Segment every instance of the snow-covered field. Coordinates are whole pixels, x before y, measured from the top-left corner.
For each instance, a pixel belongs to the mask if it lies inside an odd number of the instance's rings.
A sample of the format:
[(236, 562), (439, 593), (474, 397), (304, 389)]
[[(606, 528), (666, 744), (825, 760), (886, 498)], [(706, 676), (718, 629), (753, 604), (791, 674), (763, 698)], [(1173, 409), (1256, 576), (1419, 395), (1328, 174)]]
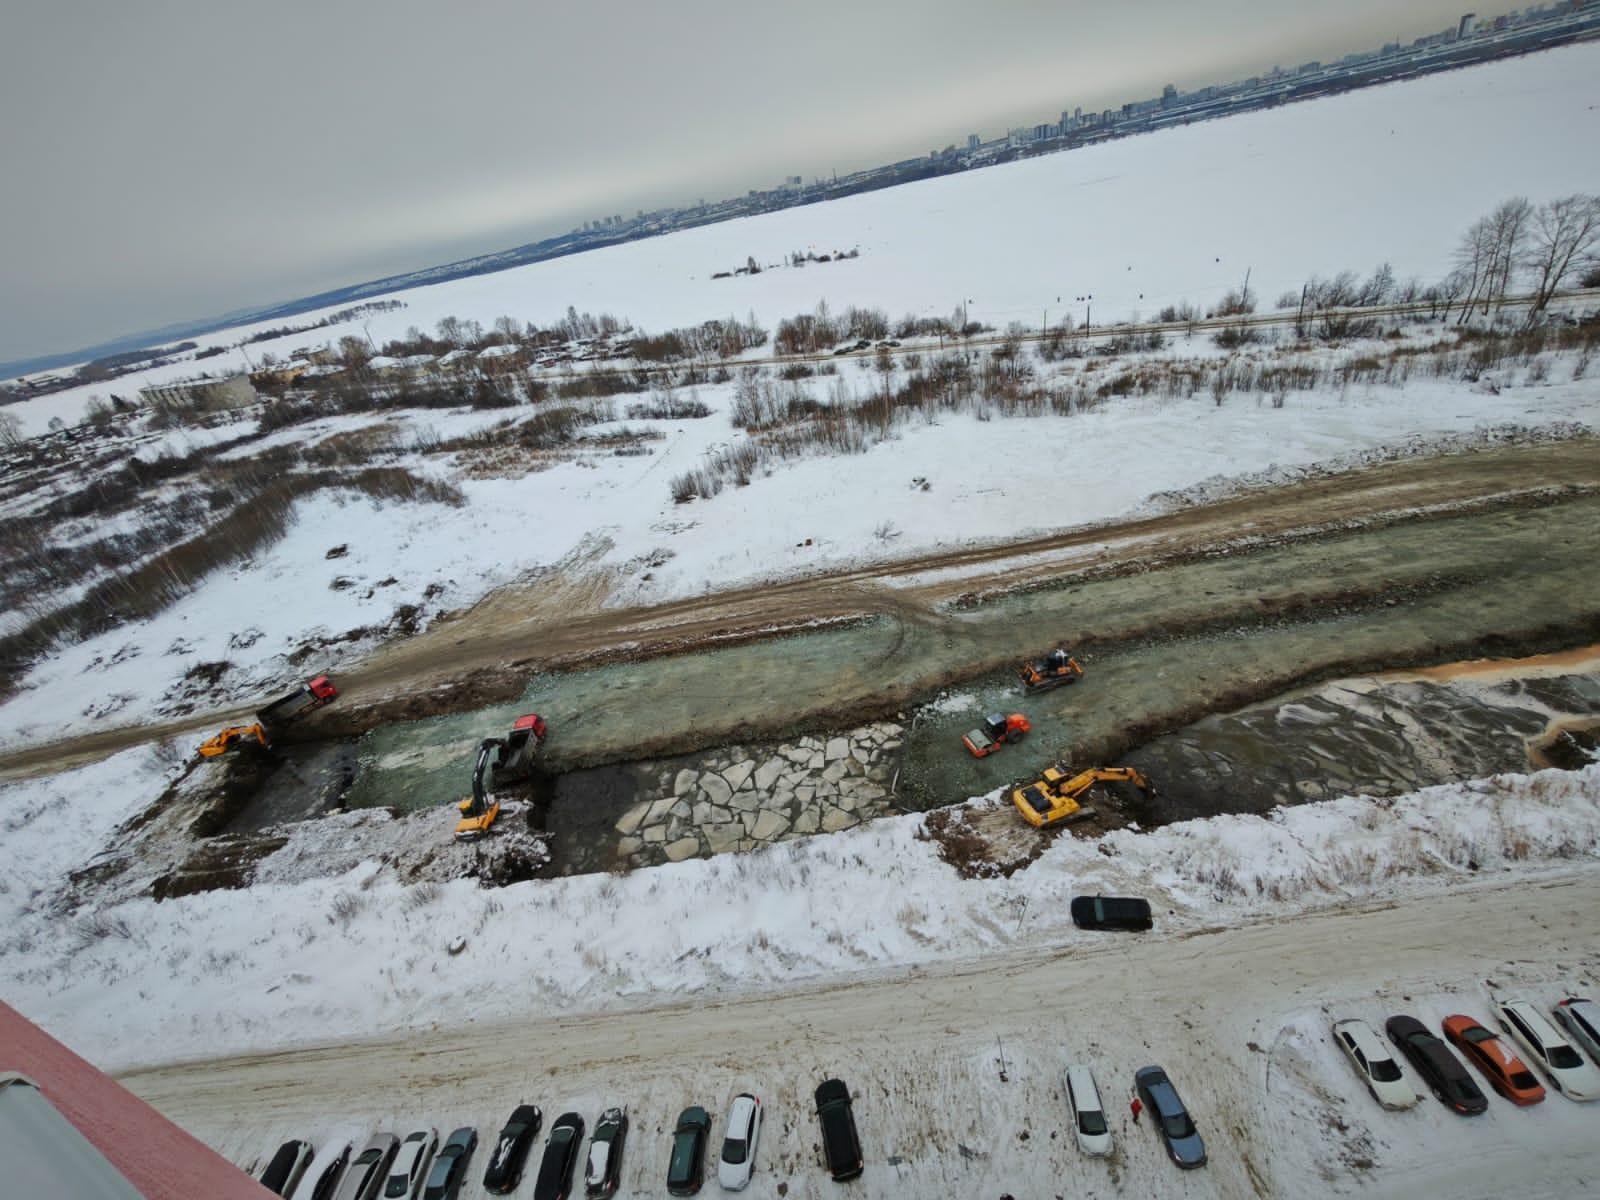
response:
[[(1187, 300), (1204, 307), (1251, 275), (1251, 286), (1268, 301), (1316, 276), (1392, 262), (1398, 276), (1435, 280), (1449, 270), (1452, 248), (1470, 223), (1513, 194), (1540, 202), (1595, 186), (1592, 156), (1580, 150), (1600, 138), (1600, 44), (1590, 43), (854, 197), (740, 220), (397, 294), (405, 308), (259, 345), (251, 355), (322, 344), (349, 333), (382, 342), (450, 315), (489, 324), (502, 314), (548, 326), (568, 309), (614, 313), (651, 332), (749, 312), (767, 326), (825, 300), (836, 310), (854, 303), (901, 314), (945, 315), (964, 304), (971, 318), (998, 326), (1083, 315), (1087, 295), (1100, 324)], [(27, 433), (40, 432), (53, 415), (76, 421), (92, 393), (132, 394), (145, 383), (246, 368), (244, 353), (236, 349), (198, 364), (183, 363), (13, 406)], [(710, 275), (746, 262), (776, 263), (795, 251), (855, 248), (858, 259), (716, 281)], [(231, 346), (264, 324), (197, 337), (199, 347)]]
[[(1147, 511), (1162, 494), (1216, 495), (1236, 476), (1291, 478), (1304, 467), (1410, 446), (1469, 441), (1485, 428), (1598, 424), (1600, 389), (1571, 359), (1494, 372), (1472, 384), (1446, 378), (1289, 393), (1281, 409), (1259, 396), (1119, 397), (1070, 416), (984, 420), (976, 411), (903, 426), (864, 454), (778, 463), (751, 484), (684, 505), (672, 503), (669, 482), (745, 436), (729, 422), (733, 384), (699, 386), (708, 418), (625, 422), (660, 436), (643, 456), (616, 456), (600, 445), (530, 474), (493, 478), (416, 447), (483, 428), (505, 413), (433, 410), (330, 417), (279, 431), (224, 457), (377, 429), (389, 443), (380, 460), (461, 487), (465, 504), (382, 502), (332, 489), (299, 500), (288, 536), (222, 572), (155, 617), (60, 648), (33, 668), (21, 693), (0, 709), (0, 747), (184, 712), (184, 675), (198, 663), (232, 664), (206, 707), (280, 686), (298, 673), (284, 657), (314, 638), (329, 641), (314, 665), (336, 671), (372, 648), (401, 605), (418, 606), (425, 621), (515, 580), (583, 578), (591, 601), (620, 607), (683, 598), (744, 583), (1078, 526)], [(970, 300), (972, 317), (1004, 325), (1092, 291), (1098, 321), (1184, 299), (1206, 304), (1252, 269), (1252, 286), (1267, 298), (1311, 275), (1391, 260), (1400, 275), (1439, 276), (1463, 227), (1513, 189), (1541, 199), (1590, 184), (1588, 165), (1563, 139), (1524, 136), (1549, 111), (1592, 123), (1600, 46), (1588, 45), (713, 227), (411, 292), (404, 308), (370, 317), (378, 341), (450, 314), (490, 321), (501, 312), (548, 322), (568, 306), (618, 311), (653, 329), (749, 310), (767, 324), (819, 301), (937, 314)], [(861, 258), (713, 282), (707, 276), (750, 253), (775, 260), (794, 247), (860, 244)], [(249, 417), (217, 428), (147, 435), (136, 451), (145, 461), (251, 432)], [(28, 429), (81, 413), (87, 390), (14, 405)], [(838, 384), (865, 397), (881, 382), (867, 363), (849, 362), (837, 380), (806, 381), (819, 400)], [(1176, 338), (1146, 360), (1217, 357), (1209, 338)], [(1043, 382), (1099, 384), (1091, 362), (1040, 365)], [(104, 536), (132, 519), (125, 513), (60, 531), (65, 540)], [(280, 353), (348, 332), (333, 326), (259, 347)], [(1388, 344), (1307, 353), (1312, 363), (1390, 348)], [(8, 613), (0, 631), (14, 632), (24, 615)], [(127, 394), (145, 380), (133, 376), (113, 386)]]
[[(111, 1067), (361, 1037), (374, 1031), (429, 1026), (444, 1012), (470, 1012), (477, 1020), (637, 1006), (676, 997), (740, 994), (857, 972), (957, 960), (1024, 945), (1066, 950), (1083, 938), (1066, 916), (1069, 896), (1082, 892), (1145, 893), (1163, 913), (1162, 936), (1375, 898), (1400, 899), (1485, 872), (1591, 862), (1600, 854), (1600, 767), (1496, 777), (1383, 800), (1354, 797), (1278, 811), (1269, 818), (1235, 816), (1172, 825), (1148, 834), (1124, 829), (1092, 842), (1062, 836), (1012, 878), (964, 879), (941, 859), (919, 815), (881, 820), (851, 832), (616, 876), (574, 876), (483, 891), (472, 880), (406, 886), (376, 860), (332, 878), (200, 894), (159, 903), (147, 898), (80, 909), (64, 920), (56, 905), (68, 873), (85, 866), (116, 824), (157, 796), (176, 766), (146, 747), (79, 770), (0, 788), (0, 811), (11, 870), (0, 886), (0, 983), (9, 1001), (97, 1063)], [(503, 984), (510, 963), (516, 963), (517, 986)], [(468, 943), (457, 956), (447, 950), (458, 936)], [(382, 819), (365, 812), (334, 820)]]
[[(458, 484), (466, 504), (380, 502), (348, 491), (322, 492), (297, 502), (295, 524), (277, 544), (218, 574), (159, 615), (59, 649), (29, 672), (25, 690), (0, 708), (0, 745), (17, 745), (105, 725), (149, 720), (196, 663), (230, 662), (227, 694), (248, 697), (293, 679), (284, 657), (313, 635), (334, 638), (352, 628), (383, 625), (400, 604), (421, 604), (429, 614), (469, 605), (499, 585), (544, 574), (592, 578), (613, 607), (677, 599), (759, 580), (1094, 523), (1153, 509), (1148, 498), (1165, 493), (1217, 494), (1228, 477), (1266, 473), (1283, 483), (1311, 464), (1350, 460), (1387, 448), (1471, 445), (1477, 432), (1504, 427), (1600, 426), (1600, 388), (1559, 363), (1546, 381), (1527, 385), (1519, 367), (1478, 385), (1418, 379), (1403, 387), (1291, 393), (1280, 410), (1249, 396), (1218, 405), (1202, 394), (1183, 400), (1124, 398), (1075, 416), (984, 420), (964, 413), (909, 427), (861, 455), (811, 458), (780, 465), (748, 486), (684, 505), (673, 503), (668, 481), (740, 435), (730, 427), (731, 384), (697, 389), (713, 415), (691, 420), (625, 422), (664, 434), (645, 457), (582, 452), (543, 471), (514, 478), (462, 478), (438, 458), (406, 453), (392, 461)], [(485, 414), (425, 412), (387, 414), (402, 446), (431, 430), (445, 436), (486, 421)], [(374, 642), (334, 642), (317, 655), (318, 670), (337, 670)], [(368, 416), (320, 421), (303, 436), (307, 442), (374, 423)]]

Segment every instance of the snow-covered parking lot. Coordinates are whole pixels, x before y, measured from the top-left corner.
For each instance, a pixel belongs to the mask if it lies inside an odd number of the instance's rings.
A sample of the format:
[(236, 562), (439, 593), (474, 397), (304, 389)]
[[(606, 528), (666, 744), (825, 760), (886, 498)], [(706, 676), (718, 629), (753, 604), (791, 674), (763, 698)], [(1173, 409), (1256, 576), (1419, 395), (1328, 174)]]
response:
[[(1600, 900), (1600, 875), (1568, 867), (1441, 880), (1311, 914), (1226, 928), (1192, 926), (1138, 940), (1115, 934), (1040, 942), (1024, 935), (984, 956), (906, 971), (903, 965), (780, 995), (700, 998), (638, 1012), (559, 1017), (541, 1008), (528, 987), (544, 966), (536, 954), (508, 956), (479, 997), (522, 994), (509, 1020), (472, 1022), (484, 1004), (440, 1005), (429, 1028), (398, 1038), (135, 1073), (124, 1081), (238, 1162), (251, 1163), (291, 1136), (331, 1149), (374, 1131), (471, 1124), (490, 1137), (517, 1103), (539, 1103), (547, 1121), (572, 1108), (592, 1122), (604, 1106), (627, 1104), (632, 1121), (620, 1195), (660, 1195), (673, 1123), (680, 1108), (700, 1103), (714, 1114), (713, 1156), (732, 1095), (751, 1090), (768, 1108), (751, 1195), (801, 1197), (841, 1195), (820, 1168), (810, 1090), (831, 1074), (850, 1084), (868, 1168), (850, 1194), (875, 1197), (1372, 1195), (1577, 1196), (1600, 1169), (1599, 1110), (1555, 1095), (1528, 1111), (1493, 1096), (1486, 1115), (1460, 1118), (1426, 1095), (1411, 1112), (1380, 1110), (1329, 1039), (1333, 1020), (1410, 1013), (1432, 1026), (1456, 1011), (1487, 1021), (1490, 995), (1513, 990), (1544, 1005), (1595, 982), (1600, 942), (1586, 917)], [(1166, 1159), (1148, 1117), (1134, 1126), (1127, 1106), (1133, 1071), (1154, 1061), (1167, 1069), (1208, 1145), (1208, 1166), (1182, 1174)], [(1087, 1160), (1073, 1144), (1061, 1082), (1066, 1065), (1089, 1062), (1100, 1083), (1117, 1149), (1109, 1160)], [(997, 945), (1018, 930), (1010, 911), (997, 905), (985, 919)], [(478, 1197), (483, 1152), (463, 1196)]]

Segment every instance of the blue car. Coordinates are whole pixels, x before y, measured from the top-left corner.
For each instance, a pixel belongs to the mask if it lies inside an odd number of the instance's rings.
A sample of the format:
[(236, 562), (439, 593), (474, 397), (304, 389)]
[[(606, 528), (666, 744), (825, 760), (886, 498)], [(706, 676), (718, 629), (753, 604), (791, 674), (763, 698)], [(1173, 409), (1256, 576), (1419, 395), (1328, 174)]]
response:
[(1206, 1163), (1205, 1147), (1192, 1119), (1164, 1070), (1158, 1066), (1146, 1066), (1135, 1073), (1136, 1093), (1163, 1139), (1170, 1157), (1179, 1168), (1190, 1169), (1201, 1167)]

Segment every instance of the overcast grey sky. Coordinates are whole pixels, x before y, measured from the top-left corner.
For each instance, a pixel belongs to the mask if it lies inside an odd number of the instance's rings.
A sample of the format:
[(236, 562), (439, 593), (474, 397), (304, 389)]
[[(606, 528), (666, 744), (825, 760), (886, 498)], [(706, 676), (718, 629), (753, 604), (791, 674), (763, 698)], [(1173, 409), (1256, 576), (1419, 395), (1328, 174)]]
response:
[(48, 352), (513, 245), (569, 228), (587, 217), (685, 202), (920, 154), (966, 137), (1152, 94), (1168, 81), (1188, 87), (1421, 35), (1454, 22), (1461, 0), (812, 0), (807, 3), (630, 0), (500, 2), (420, 0), (7, 0), (0, 24), (0, 360)]

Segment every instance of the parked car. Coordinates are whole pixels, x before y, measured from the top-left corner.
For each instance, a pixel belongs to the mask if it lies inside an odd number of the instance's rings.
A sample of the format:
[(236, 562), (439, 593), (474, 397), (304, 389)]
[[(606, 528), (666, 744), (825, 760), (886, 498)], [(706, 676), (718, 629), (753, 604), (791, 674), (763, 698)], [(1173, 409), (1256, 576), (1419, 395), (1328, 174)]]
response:
[(1590, 1000), (1579, 997), (1568, 997), (1560, 1001), (1554, 1009), (1555, 1014), (1575, 1044), (1585, 1052), (1593, 1062), (1600, 1063), (1600, 1007)]
[(328, 1163), (323, 1169), (310, 1194), (310, 1200), (333, 1200), (335, 1193), (353, 1150), (351, 1143), (346, 1143), (343, 1147)]
[(1425, 1081), (1436, 1098), (1462, 1115), (1475, 1115), (1486, 1111), (1487, 1101), (1462, 1064), (1442, 1041), (1430, 1033), (1420, 1021), (1405, 1015), (1398, 1015), (1386, 1021), (1386, 1031), (1390, 1039), (1406, 1056)]
[(1484, 1076), (1497, 1092), (1515, 1104), (1526, 1106), (1541, 1102), (1545, 1097), (1545, 1090), (1528, 1066), (1508, 1049), (1502, 1040), (1471, 1017), (1453, 1014), (1444, 1020), (1443, 1029), (1446, 1037)]
[(521, 1105), (516, 1108), (498, 1137), (483, 1179), (484, 1189), (495, 1194), (506, 1194), (515, 1189), (520, 1182), (528, 1153), (542, 1125), (542, 1111), (535, 1105)]
[(857, 1178), (863, 1171), (863, 1159), (848, 1087), (839, 1079), (829, 1079), (820, 1084), (814, 1094), (818, 1118), (821, 1126), (823, 1151), (827, 1170), (836, 1182)]
[(1538, 1065), (1558, 1091), (1576, 1101), (1600, 1100), (1600, 1068), (1584, 1059), (1547, 1019), (1542, 1016), (1530, 1002), (1515, 999), (1496, 1001), (1497, 1017), (1502, 1027)]
[(291, 1195), (314, 1156), (314, 1150), (311, 1143), (303, 1140), (291, 1140), (282, 1144), (259, 1176), (259, 1182), (270, 1191), (282, 1198)]
[(1066, 1094), (1073, 1118), (1075, 1136), (1080, 1150), (1086, 1155), (1101, 1157), (1109, 1155), (1113, 1148), (1113, 1141), (1096, 1083), (1088, 1065), (1074, 1064), (1068, 1067), (1065, 1074)]
[(1077, 896), (1070, 901), (1070, 914), (1075, 924), (1083, 929), (1121, 931), (1146, 931), (1152, 928), (1151, 906), (1143, 898), (1095, 896)]
[(1405, 1080), (1398, 1064), (1379, 1036), (1365, 1021), (1345, 1020), (1333, 1024), (1334, 1041), (1343, 1051), (1375, 1099), (1387, 1110), (1404, 1110), (1414, 1106), (1420, 1097)]
[(762, 1126), (763, 1112), (760, 1100), (752, 1094), (743, 1093), (736, 1096), (728, 1112), (724, 1138), (718, 1164), (718, 1181), (723, 1188), (729, 1190), (741, 1190), (749, 1184), (753, 1171), (754, 1159)]
[(422, 1200), (455, 1200), (465, 1180), (470, 1160), (479, 1140), (474, 1127), (462, 1127), (451, 1132), (439, 1150), (424, 1186)]
[(624, 1108), (614, 1107), (604, 1111), (592, 1134), (587, 1162), (585, 1178), (586, 1194), (591, 1197), (611, 1196), (619, 1186), (622, 1155), (628, 1127), (628, 1118)]
[(1140, 1069), (1135, 1075), (1136, 1093), (1145, 1110), (1149, 1112), (1166, 1146), (1170, 1158), (1181, 1169), (1192, 1169), (1204, 1166), (1207, 1160), (1204, 1144), (1191, 1117), (1162, 1067), (1152, 1065)]
[(429, 1128), (410, 1133), (402, 1142), (393, 1160), (383, 1192), (384, 1200), (415, 1200), (421, 1187), (428, 1166), (437, 1147), (438, 1137), (436, 1130)]
[(585, 1129), (585, 1123), (580, 1113), (568, 1112), (560, 1115), (551, 1125), (533, 1194), (535, 1200), (567, 1200), (571, 1193), (571, 1181), (574, 1168), (578, 1159)]
[(675, 1127), (667, 1177), (667, 1188), (671, 1195), (693, 1195), (699, 1191), (703, 1183), (703, 1160), (711, 1123), (710, 1115), (702, 1107), (692, 1106), (682, 1111)]
[(399, 1139), (392, 1133), (376, 1133), (368, 1142), (346, 1170), (335, 1200), (375, 1200), (383, 1185), (390, 1164), (393, 1160), (399, 1147)]

